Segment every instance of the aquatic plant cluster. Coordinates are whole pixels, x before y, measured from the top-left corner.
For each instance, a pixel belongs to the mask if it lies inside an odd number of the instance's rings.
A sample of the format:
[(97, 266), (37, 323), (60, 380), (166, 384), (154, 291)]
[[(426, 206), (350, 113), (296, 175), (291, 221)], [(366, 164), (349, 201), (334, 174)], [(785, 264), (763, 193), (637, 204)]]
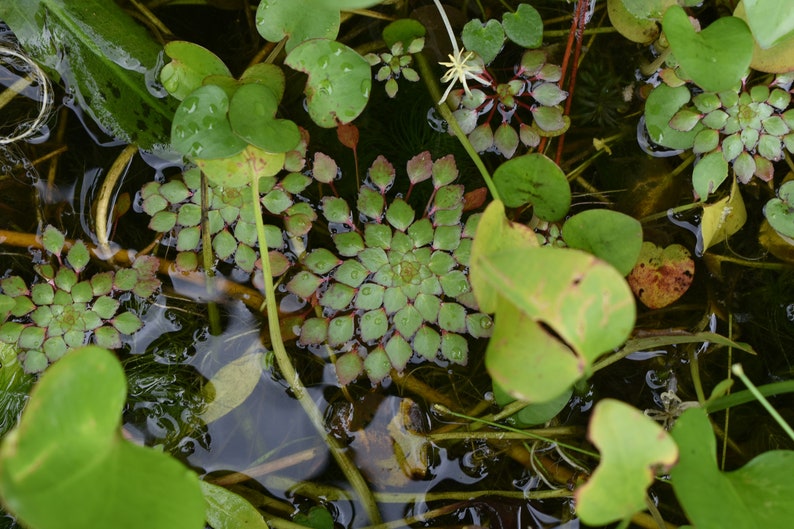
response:
[(11, 275), (0, 279), (0, 342), (17, 345), (25, 371), (35, 373), (43, 371), (49, 364), (58, 360), (69, 350), (90, 342), (106, 348), (114, 349), (121, 347), (121, 335), (131, 335), (142, 327), (141, 319), (131, 310), (121, 310), (121, 304), (132, 295), (145, 299), (151, 297), (160, 287), (160, 281), (156, 276), (159, 260), (152, 257), (141, 256), (128, 268), (95, 273), (88, 277), (82, 277), (90, 260), (89, 250), (83, 241), (75, 241), (63, 256), (62, 251), (66, 243), (64, 235), (52, 226), (47, 226), (41, 237), (48, 259), (34, 266), (37, 278), (30, 284), (19, 276)]
[[(408, 161), (406, 171), (409, 186), (406, 196), (387, 201), (387, 193), (394, 185), (397, 171), (384, 157), (378, 157), (369, 169), (367, 179), (359, 190), (354, 210), (340, 196), (323, 197), (322, 207), (336, 250), (336, 255), (326, 248), (315, 249), (301, 257), (302, 270), (286, 284), (289, 291), (317, 306), (320, 316), (307, 318), (300, 329), (300, 343), (322, 350), (321, 346), (346, 352), (336, 360), (337, 373), (343, 385), (352, 381), (365, 371), (372, 382), (380, 382), (393, 368), (401, 373), (415, 352), (418, 358), (434, 361), (439, 354), (445, 361), (466, 365), (468, 358), (468, 337), (489, 337), (492, 324), (490, 317), (479, 312), (467, 275), (471, 246), (477, 215), (462, 224), (464, 186), (453, 184), (459, 174), (451, 155), (433, 161), (426, 151)], [(408, 201), (416, 184), (432, 182), (433, 190), (429, 201), (419, 217)]]

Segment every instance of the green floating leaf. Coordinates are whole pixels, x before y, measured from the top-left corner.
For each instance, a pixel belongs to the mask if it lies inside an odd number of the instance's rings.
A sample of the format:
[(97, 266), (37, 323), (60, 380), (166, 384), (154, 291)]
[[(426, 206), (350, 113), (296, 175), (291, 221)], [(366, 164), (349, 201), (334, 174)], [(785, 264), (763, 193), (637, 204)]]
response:
[(262, 372), (262, 360), (265, 353), (259, 352), (247, 353), (235, 360), (223, 366), (211, 379), (204, 389), (205, 395), (212, 398), (207, 407), (201, 415), (202, 420), (208, 424), (219, 419), (235, 409), (244, 402), (253, 391), (261, 378)]
[(634, 296), (625, 281), (615, 269), (591, 255), (572, 249), (551, 249), (542, 247), (513, 249), (508, 251), (472, 252), (472, 275), (479, 274), (484, 287), (490, 286), (498, 300), (493, 333), (486, 352), (486, 366), (494, 381), (516, 398), (533, 402), (543, 402), (557, 397), (577, 380), (589, 373), (589, 367), (597, 357), (623, 343), (633, 328), (635, 313)]
[(241, 86), (234, 94), (229, 104), (229, 120), (232, 130), (241, 138), (251, 144), (271, 153), (287, 152), (296, 148), (301, 138), (298, 127), (293, 121), (282, 119), (275, 119), (279, 101), (271, 89), (263, 85), (254, 83)]
[[(388, 49), (398, 42), (403, 42), (406, 46), (416, 39), (423, 38), (426, 33), (426, 29), (421, 23), (414, 19), (407, 18), (405, 19), (399, 19), (389, 24), (383, 29), (382, 35)], [(334, 5), (337, 4), (336, 0), (328, 0), (333, 1)], [(377, 2), (369, 2), (373, 4)]]
[(171, 132), (172, 145), (179, 152), (189, 157), (205, 159), (226, 158), (239, 153), (246, 147), (246, 142), (233, 133), (227, 117), (229, 106), (229, 98), (224, 90), (214, 85), (206, 85), (195, 90), (181, 102), (174, 116)]
[(789, 181), (780, 186), (777, 193), (778, 196), (768, 201), (764, 208), (763, 212), (771, 227), (782, 236), (790, 239), (794, 239), (794, 181)]
[[(570, 389), (562, 393), (556, 398), (546, 402), (534, 404), (529, 404), (510, 417), (511, 424), (517, 427), (525, 428), (543, 424), (551, 420), (555, 417), (565, 408), (571, 397), (574, 390)], [(505, 406), (515, 401), (510, 395), (497, 384), (493, 384), (494, 401), (500, 406)]]
[(288, 36), (285, 48), (288, 53), (304, 41), (317, 38), (335, 39), (338, 33), (340, 25), (340, 7), (325, 5), (315, 0), (262, 0), (259, 5), (256, 14), (256, 27), (261, 36), (270, 42), (278, 42)]
[(786, 450), (770, 450), (754, 458), (742, 467), (731, 472), (721, 472), (717, 466), (716, 443), (711, 425), (705, 411), (699, 408), (686, 410), (678, 419), (671, 433), (679, 447), (680, 455), (678, 463), (670, 472), (673, 489), (687, 516), (694, 526), (704, 529), (714, 529), (728, 526), (737, 528), (778, 527), (787, 527), (794, 516), (794, 505), (791, 501), (790, 492), (794, 486), (794, 452)]
[(257, 509), (250, 503), (242, 497), (227, 489), (204, 481), (199, 481), (206, 505), (206, 520), (211, 529), (238, 529), (242, 527), (249, 529), (268, 529), (268, 525)]
[[(215, 185), (223, 187), (243, 187), (260, 178), (276, 175), (283, 168), (285, 160), (285, 153), (270, 153), (252, 145), (248, 145), (236, 154), (216, 159), (204, 159), (203, 156), (196, 159), (196, 163), (206, 175), (208, 180)], [(210, 216), (210, 226), (212, 226), (212, 216)]]
[(46, 251), (56, 256), (60, 256), (65, 243), (65, 236), (52, 225), (48, 225), (44, 230), (42, 237), (42, 244)]
[(537, 48), (542, 44), (543, 34), (543, 22), (539, 13), (535, 8), (528, 4), (522, 3), (518, 7), (515, 13), (506, 13), (503, 15), (502, 22), (506, 36), (512, 41), (522, 47), (527, 48)]
[[(576, 489), (576, 512), (587, 525), (600, 526), (626, 518), (646, 508), (645, 500), (647, 489), (653, 481), (657, 467), (670, 468), (678, 459), (678, 446), (661, 426), (638, 410), (620, 401), (612, 399), (603, 399), (597, 403), (591, 417), (587, 436), (601, 452), (601, 460), (598, 467), (586, 484)], [(697, 488), (703, 487), (702, 481)]]
[(499, 21), (491, 19), (484, 24), (478, 19), (472, 19), (463, 28), (461, 37), (465, 48), (475, 52), (480, 56), (485, 64), (487, 64), (494, 60), (502, 48), (505, 38), (505, 32)]
[(794, 12), (791, 8), (791, 3), (787, 0), (744, 0), (743, 4), (745, 9), (747, 22), (755, 39), (762, 49), (767, 49), (791, 39), (794, 34)]
[[(326, 39), (312, 39), (301, 44), (290, 52), (285, 59), (285, 64), (308, 75), (308, 79), (305, 90), (310, 118), (319, 125), (328, 128), (336, 127), (340, 123), (348, 123), (357, 117), (367, 104), (371, 87), (371, 73), (369, 63), (352, 49), (338, 42)], [(316, 9), (306, 7), (306, 11), (311, 13), (312, 17), (316, 16)]]
[(569, 218), (563, 226), (562, 231), (563, 238), (569, 247), (584, 250), (609, 263), (625, 276), (633, 269), (641, 250), (643, 233), (641, 224), (635, 219), (619, 212), (602, 209), (595, 209), (582, 212)]
[(721, 151), (708, 153), (697, 162), (693, 171), (692, 181), (694, 190), (701, 201), (707, 200), (708, 196), (716, 190), (725, 180), (728, 176), (728, 164)]
[(500, 165), (494, 173), (494, 182), (504, 203), (508, 207), (519, 207), (529, 204), (533, 206), (535, 214), (541, 219), (553, 222), (562, 219), (568, 211), (571, 201), (570, 187), (564, 173), (556, 163), (541, 153), (530, 153), (507, 161)]
[(494, 200), (488, 206), (479, 221), (474, 239), (471, 254), (472, 265), (469, 278), (481, 310), (487, 313), (493, 313), (497, 310), (498, 295), (491, 287), (481, 268), (476, 265), (483, 257), (490, 254), (522, 247), (532, 248), (538, 246), (537, 237), (532, 230), (520, 224), (511, 222), (506, 218), (504, 204), (500, 201)]
[(124, 529), (147, 527), (155, 529), (201, 529), (204, 525), (204, 502), (196, 475), (166, 454), (133, 444), (123, 439), (120, 429), (120, 419), (126, 396), (124, 371), (112, 353), (95, 346), (88, 346), (70, 352), (46, 371), (32, 391), (29, 403), (17, 428), (4, 438), (0, 450), (0, 492), (7, 507), (27, 526), (39, 529), (82, 529), (86, 527), (113, 527)]
[(364, 370), (364, 363), (358, 353), (354, 351), (341, 355), (336, 361), (335, 365), (337, 376), (341, 385), (346, 385), (357, 379)]
[(686, 104), (691, 100), (690, 90), (685, 86), (671, 87), (665, 84), (661, 83), (651, 91), (646, 102), (645, 111), (645, 123), (649, 136), (657, 144), (672, 149), (688, 149), (692, 147), (696, 136), (703, 128), (703, 124), (698, 124), (689, 131), (683, 132), (674, 129), (668, 124), (674, 115)]
[(737, 85), (747, 73), (752, 58), (754, 41), (753, 36), (744, 21), (738, 18), (729, 16), (719, 18), (708, 27), (697, 33), (683, 8), (675, 4), (666, 10), (663, 19), (663, 29), (675, 57), (685, 78), (689, 78), (706, 91), (717, 92), (730, 89)]
[(181, 101), (193, 91), (201, 86), (203, 81), (207, 76), (216, 75), (231, 77), (231, 73), (222, 60), (209, 50), (192, 42), (180, 41), (173, 41), (165, 44), (165, 52), (172, 60), (164, 66), (160, 74), (160, 79), (163, 86), (172, 96)]

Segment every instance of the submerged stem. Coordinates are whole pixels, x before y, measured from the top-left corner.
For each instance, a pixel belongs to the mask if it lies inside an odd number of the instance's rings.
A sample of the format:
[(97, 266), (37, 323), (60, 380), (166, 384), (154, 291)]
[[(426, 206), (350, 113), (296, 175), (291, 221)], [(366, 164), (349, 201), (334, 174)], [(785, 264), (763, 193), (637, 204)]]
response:
[(259, 243), (263, 277), (265, 301), (271, 346), (279, 369), (313, 425), (323, 438), (335, 460), (358, 496), (372, 524), (381, 524), (381, 517), (374, 497), (362, 475), (342, 445), (326, 431), (322, 414), (306, 390), (286, 351), (281, 333), (279, 315), (275, 299), (274, 288), (261, 208), (259, 189), (259, 178), (254, 178), (251, 186), (257, 233)]

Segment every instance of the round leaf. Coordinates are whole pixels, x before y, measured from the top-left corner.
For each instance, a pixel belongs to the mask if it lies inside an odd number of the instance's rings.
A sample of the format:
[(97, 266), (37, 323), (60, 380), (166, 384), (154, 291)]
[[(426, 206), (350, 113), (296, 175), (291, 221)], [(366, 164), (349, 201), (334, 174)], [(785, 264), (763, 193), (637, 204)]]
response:
[(173, 148), (188, 157), (207, 159), (224, 158), (237, 154), (245, 148), (246, 142), (233, 133), (227, 117), (229, 106), (229, 100), (225, 91), (216, 85), (206, 85), (197, 89), (184, 99), (177, 109), (172, 122), (171, 136)]
[[(315, 39), (302, 43), (289, 53), (285, 61), (288, 66), (305, 73), (309, 76), (305, 90), (310, 117), (320, 126), (328, 128), (336, 127), (338, 123), (348, 123), (357, 117), (365, 107), (369, 97), (371, 85), (371, 75), (369, 63), (352, 49), (335, 41), (324, 39)], [(309, 9), (315, 17), (315, 9)]]
[(568, 219), (563, 226), (562, 231), (563, 238), (569, 247), (580, 249), (593, 254), (611, 264), (624, 276), (631, 271), (638, 258), (642, 245), (642, 227), (637, 220), (622, 213), (603, 209), (594, 209), (582, 212)]
[(571, 201), (570, 187), (564, 173), (551, 159), (540, 153), (530, 153), (507, 161), (499, 166), (494, 173), (494, 182), (506, 206), (511, 207), (519, 207), (529, 204), (533, 205), (535, 214), (541, 219), (553, 222), (562, 219), (569, 209)]
[(289, 120), (274, 118), (278, 108), (278, 100), (269, 87), (254, 83), (241, 86), (234, 94), (229, 104), (229, 121), (234, 132), (244, 140), (266, 151), (274, 153), (286, 152), (295, 148), (300, 140), (300, 133), (296, 124)]

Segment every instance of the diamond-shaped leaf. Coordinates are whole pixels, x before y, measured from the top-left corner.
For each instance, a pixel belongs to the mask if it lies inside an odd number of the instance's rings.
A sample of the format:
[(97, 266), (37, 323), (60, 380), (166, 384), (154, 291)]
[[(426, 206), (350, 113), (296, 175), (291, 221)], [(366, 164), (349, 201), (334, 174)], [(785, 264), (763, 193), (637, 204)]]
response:
[(447, 303), (442, 303), (439, 311), (438, 320), (440, 328), (446, 331), (457, 332), (466, 332), (466, 309), (460, 304), (452, 302), (445, 302)]
[(328, 336), (329, 321), (324, 318), (310, 318), (305, 320), (301, 328), (299, 339), (300, 343), (304, 345), (313, 344), (320, 344), (325, 342)]
[(389, 326), (389, 320), (383, 308), (364, 313), (360, 318), (359, 323), (359, 332), (362, 341), (366, 343), (372, 342), (381, 338), (387, 333)]
[(462, 365), (466, 365), (468, 360), (468, 342), (464, 337), (454, 333), (443, 333), (441, 340), (441, 352), (442, 356), (451, 362)]
[(392, 234), (392, 230), (387, 224), (379, 224), (369, 223), (365, 225), (364, 238), (366, 244), (368, 248), (380, 248), (385, 250), (391, 248)]
[(333, 318), (328, 325), (328, 344), (332, 346), (339, 346), (344, 344), (353, 338), (354, 330), (353, 314)]
[(429, 151), (424, 151), (410, 159), (407, 163), (407, 170), (409, 181), (413, 184), (426, 180), (431, 177), (432, 165), (432, 159)]
[(389, 373), (392, 367), (388, 355), (382, 346), (378, 346), (368, 354), (364, 362), (364, 368), (372, 383), (376, 384), (382, 381)]
[(79, 273), (83, 270), (90, 260), (90, 254), (88, 248), (82, 240), (77, 240), (69, 250), (66, 257), (67, 261), (74, 270)]
[(386, 158), (379, 154), (370, 167), (368, 172), (368, 176), (371, 182), (383, 193), (389, 189), (394, 182), (395, 174), (395, 170), (391, 163)]
[(287, 290), (301, 298), (306, 299), (312, 296), (318, 287), (322, 284), (323, 280), (319, 277), (307, 271), (301, 271), (292, 278), (286, 285)]
[(394, 334), (388, 341), (385, 346), (385, 349), (388, 356), (393, 367), (399, 372), (403, 370), (407, 364), (413, 353), (413, 347), (399, 334)]
[(346, 353), (337, 358), (335, 365), (337, 376), (341, 385), (346, 385), (354, 381), (364, 371), (364, 363), (356, 351)]
[(364, 241), (359, 233), (353, 231), (347, 232), (338, 233), (333, 236), (334, 242), (340, 255), (346, 257), (351, 257), (355, 256), (365, 248)]
[(419, 311), (412, 305), (406, 305), (394, 314), (393, 321), (394, 328), (402, 335), (409, 339), (414, 335), (423, 322), (423, 318)]
[(65, 236), (52, 225), (48, 225), (42, 234), (42, 244), (48, 252), (56, 256), (60, 256), (60, 255), (65, 243)]
[(369, 274), (369, 272), (362, 264), (355, 260), (346, 260), (336, 270), (333, 277), (338, 281), (351, 287), (356, 288), (366, 279)]
[(327, 220), (333, 223), (348, 224), (352, 223), (351, 211), (347, 203), (344, 199), (337, 197), (324, 197), (322, 200), (322, 205), (323, 213)]
[(441, 335), (431, 327), (424, 324), (416, 333), (413, 339), (413, 347), (418, 354), (429, 360), (435, 359), (441, 343)]
[(321, 305), (338, 311), (347, 308), (350, 304), (355, 294), (355, 289), (349, 286), (339, 283), (332, 283), (320, 298), (320, 303)]
[(95, 300), (92, 306), (92, 310), (101, 318), (107, 320), (112, 319), (119, 307), (119, 301), (108, 296), (104, 295)]
[(389, 206), (386, 212), (386, 218), (391, 225), (396, 229), (400, 231), (404, 231), (413, 223), (415, 216), (415, 211), (401, 198), (396, 198)]
[(374, 273), (381, 269), (384, 265), (388, 264), (388, 258), (385, 251), (380, 248), (365, 248), (358, 256), (359, 261), (366, 267), (369, 272)]
[(131, 312), (125, 312), (115, 317), (112, 321), (112, 325), (122, 334), (132, 334), (138, 330), (143, 326), (142, 322), (136, 315)]
[(376, 190), (366, 186), (362, 186), (359, 191), (357, 206), (359, 213), (379, 221), (385, 207), (385, 200), (382, 194)]

